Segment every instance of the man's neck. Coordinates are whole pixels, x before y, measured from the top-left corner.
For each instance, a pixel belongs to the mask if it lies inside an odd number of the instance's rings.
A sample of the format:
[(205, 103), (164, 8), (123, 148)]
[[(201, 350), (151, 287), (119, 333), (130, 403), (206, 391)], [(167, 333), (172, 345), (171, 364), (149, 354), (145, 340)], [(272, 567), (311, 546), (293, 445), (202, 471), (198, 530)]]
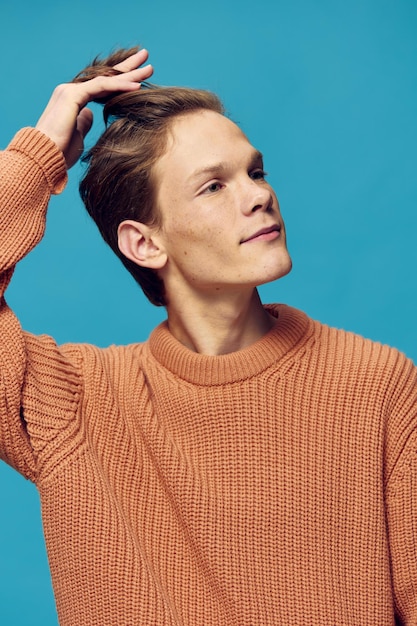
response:
[(224, 298), (200, 300), (196, 302), (194, 298), (175, 298), (175, 302), (167, 306), (169, 328), (174, 337), (191, 350), (198, 353), (208, 355), (218, 355), (230, 353), (247, 347), (255, 342), (267, 333), (274, 324), (274, 318), (263, 309), (258, 293), (255, 289), (249, 294), (234, 294)]

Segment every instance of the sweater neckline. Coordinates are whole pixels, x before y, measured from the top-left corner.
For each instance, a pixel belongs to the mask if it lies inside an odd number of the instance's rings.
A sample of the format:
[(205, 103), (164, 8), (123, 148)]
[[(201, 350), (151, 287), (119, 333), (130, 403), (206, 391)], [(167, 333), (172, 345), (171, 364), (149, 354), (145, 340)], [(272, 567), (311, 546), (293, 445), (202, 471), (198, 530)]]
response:
[(278, 361), (298, 344), (303, 345), (312, 332), (312, 322), (304, 313), (286, 305), (265, 305), (266, 310), (277, 318), (277, 322), (267, 334), (249, 347), (229, 354), (216, 356), (201, 355), (190, 350), (181, 344), (170, 332), (166, 321), (157, 326), (150, 335), (148, 346), (153, 357), (164, 367), (177, 377), (196, 385), (208, 386), (229, 384), (247, 379), (260, 373)]

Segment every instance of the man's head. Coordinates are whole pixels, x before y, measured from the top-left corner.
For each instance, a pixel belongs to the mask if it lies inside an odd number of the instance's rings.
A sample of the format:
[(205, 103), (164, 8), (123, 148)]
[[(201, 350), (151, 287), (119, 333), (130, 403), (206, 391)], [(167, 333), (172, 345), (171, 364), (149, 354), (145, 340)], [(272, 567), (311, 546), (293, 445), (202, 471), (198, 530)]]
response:
[(284, 227), (275, 193), (265, 178), (262, 154), (252, 146), (240, 128), (226, 117), (213, 110), (201, 109), (177, 117), (172, 121), (164, 152), (153, 166), (154, 198), (160, 222), (158, 226), (146, 226), (132, 220), (124, 221), (119, 227), (119, 247), (127, 257), (137, 264), (157, 271), (164, 282), (169, 303), (181, 308), (184, 302), (211, 302), (245, 291), (250, 292), (259, 285), (277, 279), (290, 270), (290, 261), (286, 248)]
[[(151, 87), (113, 97), (104, 107), (106, 130), (84, 159), (89, 164), (80, 186), (82, 199), (104, 238), (142, 288), (147, 297), (156, 305), (167, 305), (167, 297), (161, 275), (166, 275), (168, 264), (171, 278), (174, 267), (182, 277), (181, 255), (184, 255), (185, 268), (195, 265), (197, 281), (212, 273), (213, 278), (228, 265), (234, 266), (225, 279), (230, 282), (239, 281), (239, 263), (243, 262), (242, 281), (249, 280), (251, 274), (258, 285), (288, 272), (291, 264), (286, 254), (284, 230), (276, 197), (264, 178), (262, 157), (250, 144), (240, 129), (223, 115), (223, 107), (216, 95), (206, 91), (177, 87), (163, 88)], [(211, 243), (206, 232), (198, 236), (197, 206), (210, 210), (209, 204), (225, 202), (226, 193), (218, 193), (226, 176), (231, 182), (227, 184), (229, 215), (217, 215), (210, 227), (210, 219), (200, 226), (206, 231), (211, 228)], [(260, 249), (256, 242), (279, 239), (282, 243), (278, 256), (279, 271), (273, 271), (259, 260)], [(263, 214), (253, 220), (237, 224), (229, 243), (222, 239), (220, 231), (222, 224), (229, 230), (234, 227), (231, 214), (239, 204), (245, 212)], [(261, 229), (275, 229), (276, 234), (267, 234), (246, 246), (242, 241)], [(225, 257), (226, 248), (232, 246), (233, 236), (237, 237), (238, 255)], [(207, 271), (199, 276), (198, 263)], [(257, 268), (252, 272), (248, 271), (252, 263)], [(98, 62), (101, 72), (106, 62)], [(184, 245), (188, 236), (190, 248)], [(82, 76), (91, 77), (91, 70)]]

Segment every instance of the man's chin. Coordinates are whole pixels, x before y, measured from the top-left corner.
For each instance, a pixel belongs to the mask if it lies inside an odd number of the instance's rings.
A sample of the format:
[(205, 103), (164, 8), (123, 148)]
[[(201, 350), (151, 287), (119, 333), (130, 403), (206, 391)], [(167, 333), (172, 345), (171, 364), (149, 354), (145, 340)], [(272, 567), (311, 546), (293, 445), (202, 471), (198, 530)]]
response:
[(288, 255), (286, 260), (281, 262), (276, 268), (275, 272), (274, 272), (270, 279), (266, 279), (263, 284), (266, 284), (282, 278), (291, 272), (292, 266), (292, 261), (289, 255)]

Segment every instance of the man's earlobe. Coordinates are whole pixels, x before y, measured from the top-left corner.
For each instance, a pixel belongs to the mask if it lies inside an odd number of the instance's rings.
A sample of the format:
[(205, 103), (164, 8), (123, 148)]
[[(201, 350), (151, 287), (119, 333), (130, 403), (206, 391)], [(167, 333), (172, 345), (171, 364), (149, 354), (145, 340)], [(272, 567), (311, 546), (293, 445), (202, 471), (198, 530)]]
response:
[(157, 229), (133, 220), (126, 220), (121, 222), (118, 228), (118, 246), (123, 255), (138, 265), (144, 267), (157, 270), (162, 269), (165, 265), (167, 261), (167, 255), (157, 234)]

